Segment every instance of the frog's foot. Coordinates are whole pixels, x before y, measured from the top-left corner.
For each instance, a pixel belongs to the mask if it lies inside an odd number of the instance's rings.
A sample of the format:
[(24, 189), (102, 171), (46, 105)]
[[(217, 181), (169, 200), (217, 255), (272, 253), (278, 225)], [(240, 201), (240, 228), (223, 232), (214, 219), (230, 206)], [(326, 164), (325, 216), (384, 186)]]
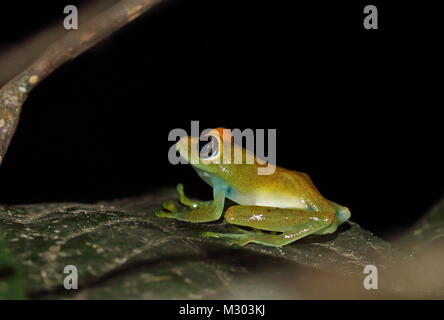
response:
[(154, 212), (154, 214), (156, 217), (163, 218), (174, 218), (174, 217), (171, 213), (171, 212), (164, 210), (158, 210)]
[(239, 246), (243, 246), (249, 243), (255, 243), (267, 246), (276, 247), (281, 247), (315, 232), (320, 230), (326, 226), (322, 224), (310, 222), (295, 226), (287, 232), (278, 233), (274, 232), (270, 233), (256, 230), (250, 231), (238, 228), (241, 233), (237, 233), (233, 234), (229, 233), (224, 233), (204, 232), (202, 235), (206, 237), (214, 237), (223, 239), (231, 243)]
[(155, 214), (157, 217), (164, 218), (175, 218), (180, 220), (181, 219), (179, 218), (191, 210), (188, 208), (179, 208), (177, 207), (175, 202), (171, 200), (166, 200), (168, 201), (164, 201), (162, 205), (163, 209), (156, 211)]
[(259, 229), (253, 228), (252, 230), (248, 230), (234, 225), (230, 225), (227, 227), (231, 230), (238, 233), (226, 233), (204, 232), (201, 235), (204, 237), (213, 237), (223, 239), (227, 241), (232, 244), (239, 246), (243, 246), (260, 238), (267, 235), (267, 233), (262, 231)]
[(163, 208), (171, 212), (174, 212), (178, 210), (176, 205), (174, 201), (170, 200), (167, 200), (162, 203)]
[(241, 233), (232, 234), (228, 233), (204, 232), (200, 234), (202, 235), (200, 236), (207, 237), (213, 237), (222, 239), (232, 244), (240, 247), (245, 245), (252, 241), (249, 239), (251, 238), (251, 234)]
[(250, 230), (233, 225), (229, 225), (228, 228), (229, 229), (232, 231), (239, 232), (244, 234), (253, 235), (263, 234), (265, 233), (261, 230), (256, 228), (253, 228)]
[(174, 217), (170, 215), (178, 210), (176, 204), (171, 200), (167, 200), (162, 203), (163, 210), (157, 210), (154, 214), (158, 217), (165, 218)]
[(183, 191), (183, 185), (179, 184), (177, 187), (178, 194), (179, 192), (180, 202), (185, 206), (178, 206), (171, 200), (165, 201), (163, 204), (163, 209), (155, 212), (155, 216), (163, 218), (172, 218), (184, 221), (198, 223), (215, 221), (219, 219), (223, 212), (225, 195), (225, 191), (222, 189), (214, 193), (214, 201), (193, 201), (186, 197)]
[(221, 214), (222, 209), (219, 206), (206, 204), (195, 208), (190, 207), (178, 206), (171, 200), (163, 202), (163, 209), (159, 210), (155, 212), (155, 216), (162, 218), (171, 218), (183, 221), (190, 222), (200, 223), (201, 222), (208, 222), (218, 220)]

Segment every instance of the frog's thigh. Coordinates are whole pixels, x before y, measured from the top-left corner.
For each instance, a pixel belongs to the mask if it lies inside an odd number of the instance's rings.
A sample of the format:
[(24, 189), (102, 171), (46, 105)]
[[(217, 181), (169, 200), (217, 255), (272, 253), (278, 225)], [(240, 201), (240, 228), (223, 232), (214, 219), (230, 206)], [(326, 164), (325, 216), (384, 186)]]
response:
[(317, 232), (330, 226), (334, 220), (334, 212), (318, 212), (304, 209), (280, 208), (253, 206), (233, 206), (226, 211), (224, 216), (227, 222), (232, 224), (251, 227), (271, 231), (279, 231), (284, 233), (278, 235), (274, 235), (265, 233), (259, 234), (251, 234), (243, 236), (239, 244), (244, 245), (251, 242), (275, 247), (283, 246), (308, 235)]
[(224, 214), (224, 217), (227, 223), (243, 226), (247, 226), (264, 230), (284, 232), (289, 230), (295, 226), (307, 223), (314, 223), (326, 226), (330, 225), (334, 219), (334, 212), (321, 212), (296, 208), (280, 208), (260, 206), (235, 205), (228, 208)]

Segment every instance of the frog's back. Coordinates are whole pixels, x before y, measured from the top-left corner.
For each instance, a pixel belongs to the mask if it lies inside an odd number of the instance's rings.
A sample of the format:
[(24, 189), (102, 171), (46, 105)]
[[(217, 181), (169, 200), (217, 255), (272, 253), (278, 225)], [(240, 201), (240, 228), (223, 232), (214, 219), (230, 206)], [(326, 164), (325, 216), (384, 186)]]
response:
[(302, 172), (295, 171), (279, 167), (276, 167), (276, 171), (271, 175), (257, 175), (251, 179), (249, 184), (242, 189), (244, 190), (234, 189), (228, 197), (238, 203), (244, 205), (253, 205), (287, 208), (298, 208), (318, 210), (320, 208), (326, 206), (326, 201), (320, 194), (308, 175)]

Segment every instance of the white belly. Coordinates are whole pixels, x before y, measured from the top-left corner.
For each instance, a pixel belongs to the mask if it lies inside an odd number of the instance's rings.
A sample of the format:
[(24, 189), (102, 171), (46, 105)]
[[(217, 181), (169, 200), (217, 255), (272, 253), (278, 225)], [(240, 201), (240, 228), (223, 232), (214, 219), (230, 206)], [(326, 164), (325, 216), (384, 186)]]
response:
[(305, 200), (295, 197), (282, 196), (278, 195), (268, 194), (259, 194), (261, 193), (246, 195), (234, 192), (227, 197), (230, 199), (241, 205), (248, 205), (263, 206), (285, 208), (297, 208), (306, 209), (307, 207)]

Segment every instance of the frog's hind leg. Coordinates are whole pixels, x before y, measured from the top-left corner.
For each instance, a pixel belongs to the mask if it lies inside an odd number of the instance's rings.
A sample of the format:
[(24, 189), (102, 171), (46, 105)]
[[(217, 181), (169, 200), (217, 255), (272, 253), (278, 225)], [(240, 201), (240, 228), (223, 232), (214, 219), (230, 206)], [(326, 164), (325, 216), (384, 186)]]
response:
[(320, 232), (324, 229), (329, 229), (334, 225), (335, 215), (334, 211), (328, 212), (320, 212), (302, 209), (265, 207), (255, 206), (233, 206), (228, 209), (225, 214), (225, 218), (228, 223), (237, 225), (244, 226), (270, 231), (283, 232), (279, 234), (272, 234), (264, 232), (247, 231), (243, 230), (241, 233), (229, 234), (206, 232), (203, 236), (210, 236), (224, 239), (234, 244), (242, 246), (251, 243), (256, 243), (268, 246), (279, 247), (283, 246), (311, 234)]

